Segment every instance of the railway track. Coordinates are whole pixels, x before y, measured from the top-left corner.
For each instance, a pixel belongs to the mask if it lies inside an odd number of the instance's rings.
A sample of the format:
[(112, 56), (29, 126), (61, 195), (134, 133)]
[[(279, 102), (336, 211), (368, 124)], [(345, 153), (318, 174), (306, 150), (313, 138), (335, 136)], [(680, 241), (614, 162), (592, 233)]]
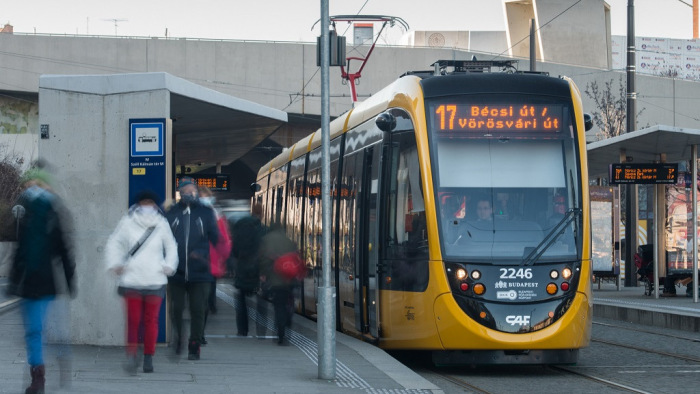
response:
[(678, 359), (686, 361), (690, 361), (700, 363), (700, 358), (691, 356), (672, 353), (642, 347), (605, 340), (597, 339), (591, 339), (592, 342), (602, 343), (607, 345), (619, 347), (643, 352), (655, 354)]
[(685, 340), (692, 342), (696, 342), (700, 343), (700, 334), (696, 337), (691, 337), (658, 332), (658, 331), (625, 325), (622, 325), (593, 321), (593, 324), (601, 326), (614, 328), (641, 333), (657, 335), (669, 338)]
[[(665, 358), (670, 358), (700, 365), (700, 356), (696, 356), (690, 351), (686, 354), (681, 354), (652, 347), (664, 340), (671, 340), (686, 343), (690, 346), (696, 346), (700, 341), (700, 337), (696, 337), (682, 333), (665, 333), (649, 328), (642, 328), (630, 327), (602, 322), (593, 322), (597, 325), (618, 330), (625, 330), (660, 337), (658, 341), (653, 340), (649, 341), (647, 346), (627, 343), (623, 340), (619, 341), (599, 337), (590, 339), (593, 342), (612, 347), (627, 349)], [(474, 393), (505, 393), (503, 385), (493, 385), (483, 379), (490, 374), (494, 371), (488, 369), (484, 370), (486, 376), (480, 372), (475, 373), (473, 369), (464, 373), (454, 370), (447, 370), (422, 365), (420, 375), (430, 374), (444, 382), (449, 382), (453, 389), (444, 391), (448, 393), (464, 391)], [(611, 389), (625, 392), (647, 394), (655, 391), (646, 386), (639, 387), (632, 381), (619, 382), (614, 376), (604, 373), (600, 375), (585, 368), (578, 368), (574, 366), (556, 366), (552, 365), (541, 367), (552, 374), (562, 376), (571, 375), (565, 379), (579, 379), (581, 383), (589, 381), (591, 391)], [(518, 375), (520, 370), (516, 366), (512, 372)], [(514, 383), (513, 387), (509, 387), (514, 391), (517, 389), (518, 383)], [(499, 371), (494, 377), (503, 376)], [(619, 338), (629, 338), (629, 335), (623, 335)], [(527, 375), (527, 371), (523, 370), (523, 374)], [(524, 380), (522, 384), (527, 384)]]
[(623, 390), (634, 393), (645, 394), (652, 394), (650, 391), (646, 391), (623, 384), (612, 381), (608, 379), (604, 379), (599, 377), (571, 369), (571, 368), (559, 366), (549, 366), (549, 369), (570, 374), (585, 378), (585, 379), (601, 383), (607, 386)]
[[(597, 338), (592, 338), (591, 341), (617, 347), (649, 353), (696, 363), (700, 363), (700, 357), (687, 354), (672, 353), (658, 349), (614, 341)], [(700, 343), (700, 337), (692, 337), (668, 333), (664, 333), (648, 329), (639, 328), (607, 323), (593, 322), (593, 324), (617, 329), (653, 335), (667, 339), (672, 339), (693, 344)]]

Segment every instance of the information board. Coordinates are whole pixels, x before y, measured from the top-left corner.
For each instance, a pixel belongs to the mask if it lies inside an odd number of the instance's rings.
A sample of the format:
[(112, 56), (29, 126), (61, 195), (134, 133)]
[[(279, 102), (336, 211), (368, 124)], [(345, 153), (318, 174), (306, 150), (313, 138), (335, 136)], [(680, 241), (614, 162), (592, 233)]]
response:
[(129, 133), (130, 137), (129, 152), (129, 206), (135, 203), (136, 195), (143, 190), (150, 190), (154, 192), (164, 201), (166, 197), (166, 158), (165, 152), (166, 140), (166, 121), (163, 117), (154, 119), (129, 119)]
[[(128, 206), (135, 204), (138, 193), (145, 190), (151, 190), (159, 196), (162, 203), (168, 197), (167, 184), (169, 156), (168, 151), (168, 121), (164, 118), (150, 118), (146, 119), (129, 119), (129, 162), (128, 166), (129, 192)], [(157, 342), (162, 343), (166, 342), (166, 302), (163, 302), (160, 307)]]
[(678, 173), (678, 167), (677, 163), (655, 163), (641, 164), (619, 163), (612, 163), (609, 168), (609, 176), (610, 184), (676, 184)]

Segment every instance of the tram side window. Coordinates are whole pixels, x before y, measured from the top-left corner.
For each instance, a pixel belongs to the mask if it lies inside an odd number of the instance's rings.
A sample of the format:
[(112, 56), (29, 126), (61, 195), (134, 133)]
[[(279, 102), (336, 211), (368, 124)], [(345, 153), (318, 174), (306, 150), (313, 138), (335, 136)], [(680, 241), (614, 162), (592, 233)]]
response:
[[(301, 210), (303, 194), (303, 179), (299, 178), (290, 180), (290, 187), (287, 214), (286, 218), (288, 231), (291, 234), (292, 238), (295, 242), (299, 242), (301, 221)], [(301, 243), (298, 247), (302, 247)]]
[(427, 285), (428, 275), (428, 243), (424, 203), (416, 144), (413, 130), (393, 135), (390, 149), (386, 152), (390, 155), (389, 162), (391, 167), (387, 178), (390, 182), (386, 202), (387, 220), (386, 224), (388, 240), (385, 250), (385, 258), (387, 262), (388, 273), (391, 277), (390, 289), (409, 291), (423, 291)]
[(284, 187), (280, 185), (277, 189), (275, 203), (275, 207), (273, 223), (280, 225), (283, 223), (283, 218), (284, 212), (283, 214), (284, 192)]
[(307, 205), (305, 213), (305, 229), (304, 233), (306, 238), (304, 244), (304, 256), (308, 266), (313, 267), (313, 269), (320, 269), (322, 250), (322, 230), (321, 226), (322, 222), (321, 191), (321, 169), (319, 168), (308, 172), (308, 182), (306, 186)]

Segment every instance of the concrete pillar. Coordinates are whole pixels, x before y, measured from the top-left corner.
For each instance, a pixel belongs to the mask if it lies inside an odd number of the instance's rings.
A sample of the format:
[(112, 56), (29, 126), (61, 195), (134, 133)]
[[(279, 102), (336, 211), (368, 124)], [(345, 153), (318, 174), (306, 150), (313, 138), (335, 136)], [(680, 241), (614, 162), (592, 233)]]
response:
[(39, 157), (51, 163), (54, 176), (54, 188), (70, 212), (76, 262), (77, 298), (70, 303), (71, 341), (77, 344), (120, 345), (124, 343), (125, 316), (122, 302), (116, 291), (116, 279), (104, 270), (104, 249), (107, 239), (126, 210), (128, 201), (129, 118), (170, 118), (170, 94), (168, 90), (135, 91), (128, 86), (113, 86), (125, 80), (113, 80), (108, 76), (69, 76), (65, 77), (51, 76), (41, 78), (39, 92), (40, 112), (39, 125), (48, 125), (49, 132), (48, 139), (39, 139)]

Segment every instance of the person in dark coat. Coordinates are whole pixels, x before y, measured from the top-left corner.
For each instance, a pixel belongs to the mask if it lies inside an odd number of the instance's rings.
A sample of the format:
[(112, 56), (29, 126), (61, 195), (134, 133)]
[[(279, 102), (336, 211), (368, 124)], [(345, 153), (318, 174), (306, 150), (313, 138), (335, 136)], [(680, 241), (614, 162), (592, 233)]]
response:
[[(28, 360), (32, 382), (24, 393), (30, 394), (44, 392), (45, 374), (42, 339), (42, 332), (48, 305), (64, 286), (71, 294), (75, 294), (74, 280), (75, 264), (66, 234), (66, 220), (61, 203), (50, 187), (49, 175), (42, 169), (30, 169), (23, 176), (21, 183), (24, 189), (17, 203), (25, 208), (25, 213), (19, 222), (18, 240), (17, 247), (10, 273), (8, 293), (23, 298), (22, 307)], [(54, 264), (61, 262), (63, 278), (55, 277)]]
[(260, 219), (261, 213), (261, 207), (258, 203), (252, 206), (251, 216), (239, 219), (234, 225), (232, 233), (233, 243), (232, 252), (236, 260), (234, 281), (234, 285), (237, 289), (236, 298), (237, 303), (236, 312), (237, 336), (247, 336), (248, 332), (249, 320), (247, 308), (247, 297), (252, 296), (257, 290), (259, 286), (259, 248), (261, 239), (265, 231)]
[(293, 305), (292, 290), (295, 283), (299, 278), (291, 278), (283, 277), (280, 273), (275, 271), (274, 265), (276, 260), (281, 256), (291, 253), (298, 253), (297, 245), (290, 239), (286, 235), (282, 227), (275, 224), (263, 238), (261, 244), (261, 276), (265, 281), (271, 295), (274, 307), (275, 321), (279, 345), (286, 345), (288, 342), (285, 334), (287, 326), (291, 324), (291, 320)]
[(180, 201), (170, 209), (166, 215), (174, 236), (177, 242), (179, 263), (175, 274), (168, 279), (168, 291), (170, 295), (170, 309), (175, 338), (174, 345), (176, 355), (181, 354), (182, 340), (182, 319), (186, 296), (188, 297), (190, 312), (190, 336), (188, 342), (188, 360), (199, 360), (210, 287), (214, 279), (211, 273), (210, 260), (210, 243), (216, 245), (219, 241), (219, 232), (214, 212), (212, 208), (198, 202), (198, 189), (192, 178), (184, 177), (179, 181)]

